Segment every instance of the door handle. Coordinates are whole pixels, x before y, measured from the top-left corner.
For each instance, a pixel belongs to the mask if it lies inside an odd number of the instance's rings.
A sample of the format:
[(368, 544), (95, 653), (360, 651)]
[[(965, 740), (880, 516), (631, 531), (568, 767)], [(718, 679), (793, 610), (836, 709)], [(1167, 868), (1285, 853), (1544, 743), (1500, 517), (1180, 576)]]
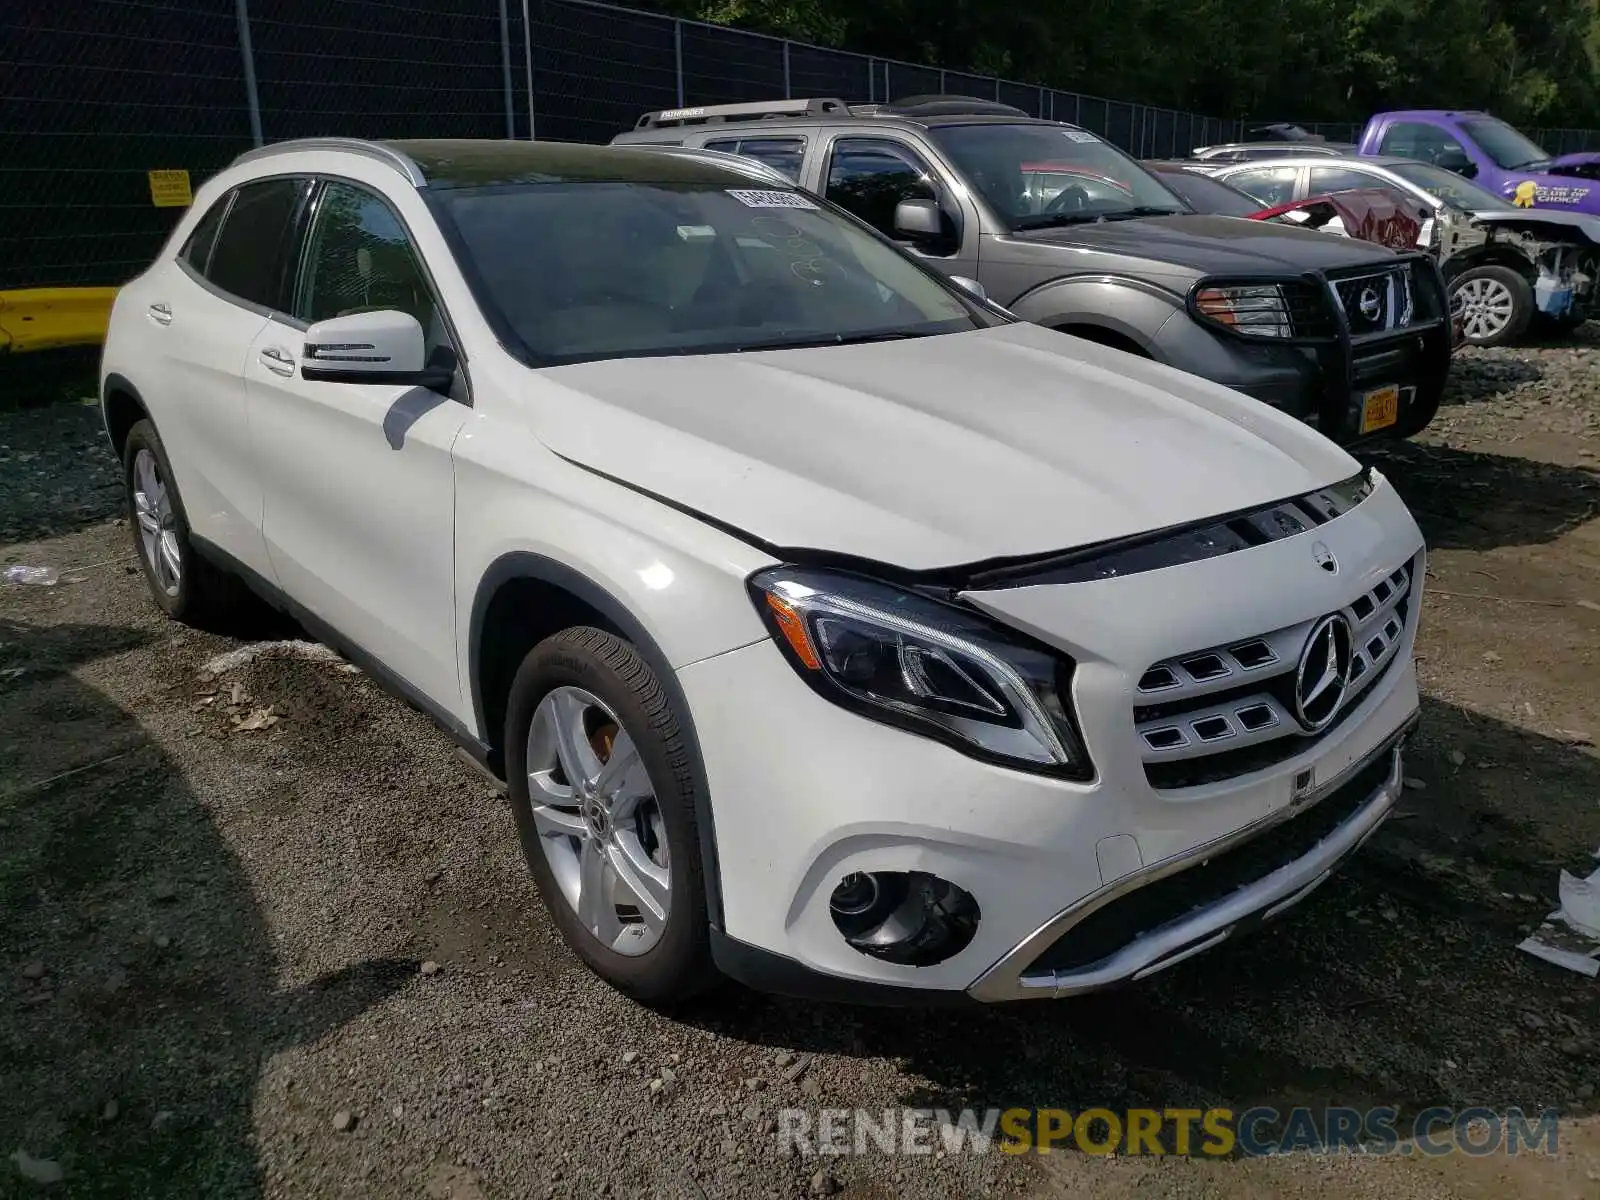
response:
[(147, 314), (152, 321), (159, 325), (165, 326), (170, 325), (173, 319), (172, 311), (167, 304), (158, 302), (149, 305)]
[(295, 369), (295, 359), (286, 351), (277, 347), (266, 347), (259, 352), (258, 359), (267, 369), (281, 376), (288, 377), (293, 376)]

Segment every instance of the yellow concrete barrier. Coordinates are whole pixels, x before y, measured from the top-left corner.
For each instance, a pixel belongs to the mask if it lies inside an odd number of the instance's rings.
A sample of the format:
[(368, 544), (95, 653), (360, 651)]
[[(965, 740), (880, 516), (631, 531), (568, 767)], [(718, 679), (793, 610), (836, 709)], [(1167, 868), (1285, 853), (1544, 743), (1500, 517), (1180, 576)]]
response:
[(118, 289), (111, 287), (85, 287), (81, 288), (43, 288), (0, 291), (0, 354), (15, 353), (100, 344), (104, 340), (112, 304)]

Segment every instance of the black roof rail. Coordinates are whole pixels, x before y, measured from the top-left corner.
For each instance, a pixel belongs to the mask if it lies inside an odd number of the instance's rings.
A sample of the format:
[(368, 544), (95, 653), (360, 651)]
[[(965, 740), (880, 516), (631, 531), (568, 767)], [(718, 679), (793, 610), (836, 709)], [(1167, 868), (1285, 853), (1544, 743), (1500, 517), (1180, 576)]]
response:
[(842, 100), (830, 98), (776, 100), (746, 103), (686, 107), (648, 112), (639, 118), (635, 128), (645, 129), (797, 117), (848, 116), (851, 111)]
[(911, 116), (978, 115), (998, 115), (1027, 117), (1032, 116), (1022, 109), (990, 99), (958, 94), (938, 95), (927, 94), (902, 98), (877, 107), (878, 113), (885, 115)]

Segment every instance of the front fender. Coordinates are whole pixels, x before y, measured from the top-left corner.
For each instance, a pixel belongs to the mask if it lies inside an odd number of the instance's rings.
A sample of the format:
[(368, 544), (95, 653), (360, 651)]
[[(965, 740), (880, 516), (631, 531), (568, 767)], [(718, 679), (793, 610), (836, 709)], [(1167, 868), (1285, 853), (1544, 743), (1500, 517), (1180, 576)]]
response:
[(1034, 288), (1006, 307), (1019, 318), (1048, 327), (1090, 326), (1113, 332), (1133, 342), (1158, 361), (1165, 361), (1156, 340), (1163, 326), (1172, 319), (1188, 320), (1182, 297), (1141, 279), (1102, 275), (1063, 278)]

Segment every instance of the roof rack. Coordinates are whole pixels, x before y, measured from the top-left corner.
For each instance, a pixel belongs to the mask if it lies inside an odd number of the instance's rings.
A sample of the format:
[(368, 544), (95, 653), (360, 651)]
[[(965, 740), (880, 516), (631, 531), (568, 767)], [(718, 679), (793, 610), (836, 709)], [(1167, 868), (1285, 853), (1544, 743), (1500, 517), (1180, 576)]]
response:
[(675, 108), (648, 112), (639, 118), (635, 128), (645, 129), (797, 117), (833, 116), (847, 116), (851, 111), (842, 100), (830, 98), (811, 98)]
[(407, 155), (384, 143), (350, 138), (328, 137), (312, 137), (271, 143), (246, 151), (237, 156), (231, 165), (238, 165), (286, 153), (314, 150), (333, 150), (357, 154), (376, 160), (397, 170), (415, 187), (426, 187), (426, 177), (416, 163)]

